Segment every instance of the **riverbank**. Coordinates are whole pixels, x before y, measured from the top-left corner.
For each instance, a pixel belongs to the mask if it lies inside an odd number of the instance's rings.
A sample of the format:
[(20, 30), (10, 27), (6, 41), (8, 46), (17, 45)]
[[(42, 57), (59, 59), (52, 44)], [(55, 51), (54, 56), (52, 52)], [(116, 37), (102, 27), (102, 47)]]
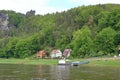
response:
[(120, 57), (115, 57), (117, 58), (112, 57), (108, 58), (93, 58), (85, 59), (91, 62), (87, 65), (90, 66), (107, 66), (116, 67), (120, 67)]
[(56, 59), (13, 59), (15, 58), (7, 59), (2, 59), (4, 58), (0, 59), (0, 63), (3, 64), (26, 64), (39, 65), (39, 64), (44, 65), (53, 65), (57, 64), (58, 60)]
[[(57, 65), (59, 60), (60, 59), (16, 59), (10, 58), (12, 59), (6, 59), (0, 58), (0, 64), (24, 64), (39, 65)], [(120, 67), (120, 58), (88, 58), (86, 59), (73, 59), (70, 61), (89, 61), (89, 64), (84, 64), (87, 66), (107, 66), (116, 67)]]

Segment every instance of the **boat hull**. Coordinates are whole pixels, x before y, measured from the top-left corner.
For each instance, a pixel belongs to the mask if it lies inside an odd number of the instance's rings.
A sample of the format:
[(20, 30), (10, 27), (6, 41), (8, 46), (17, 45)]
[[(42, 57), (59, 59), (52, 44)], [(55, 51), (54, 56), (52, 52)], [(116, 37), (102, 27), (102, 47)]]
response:
[(72, 62), (71, 65), (76, 66), (83, 64), (88, 64), (89, 62), (90, 61), (86, 61), (82, 62)]
[(90, 61), (85, 61), (83, 62), (77, 62), (65, 63), (60, 63), (62, 64), (59, 63), (58, 65), (69, 65), (76, 66), (84, 64), (88, 64), (89, 62)]

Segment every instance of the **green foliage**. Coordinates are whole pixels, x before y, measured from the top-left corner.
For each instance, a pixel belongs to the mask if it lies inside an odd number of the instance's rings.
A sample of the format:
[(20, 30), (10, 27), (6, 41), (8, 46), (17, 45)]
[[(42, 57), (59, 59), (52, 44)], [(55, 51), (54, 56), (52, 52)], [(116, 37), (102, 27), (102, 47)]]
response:
[(100, 17), (98, 21), (98, 25), (101, 29), (101, 31), (104, 27), (105, 28), (109, 26), (117, 31), (119, 31), (120, 29), (120, 25), (119, 27), (120, 21), (120, 12), (119, 14), (120, 10), (120, 9), (115, 9), (109, 12), (107, 11), (100, 14), (99, 15)]
[(9, 40), (9, 38), (2, 38), (4, 39), (0, 39), (0, 57), (2, 58), (7, 57), (6, 50), (7, 49), (6, 46), (8, 44)]
[(120, 5), (114, 4), (99, 4), (97, 5), (83, 6), (70, 9), (71, 10), (61, 12), (61, 13), (55, 12), (57, 13), (42, 15), (37, 15), (28, 17), (27, 18), (25, 14), (17, 13), (15, 11), (11, 11), (1, 10), (0, 13), (8, 14), (9, 18), (9, 29), (8, 31), (4, 31), (0, 30), (0, 57), (4, 57), (9, 58), (9, 57), (22, 58), (28, 57), (32, 55), (35, 55), (40, 49), (48, 50), (49, 53), (53, 48), (58, 48), (62, 50), (62, 51), (66, 48), (71, 48), (72, 50), (72, 55), (69, 57), (88, 57), (110, 55), (114, 55), (116, 51), (115, 52), (116, 48), (120, 45), (120, 41), (119, 36), (120, 38), (120, 31), (119, 33), (120, 27)]
[(18, 38), (14, 38), (13, 36), (13, 38), (9, 40), (8, 44), (6, 46), (6, 53), (7, 57), (15, 57), (15, 52), (16, 48), (15, 50), (16, 45), (19, 40)]
[(15, 56), (17, 58), (24, 58), (30, 56), (34, 54), (39, 50), (41, 49), (41, 45), (43, 44), (40, 39), (41, 39), (41, 35), (37, 34), (34, 34), (34, 35), (25, 39), (23, 39), (19, 40), (15, 47), (14, 57)]
[[(108, 27), (109, 28), (105, 28), (100, 32), (96, 35), (95, 41), (98, 53), (100, 51), (100, 53), (103, 52), (102, 56), (103, 55), (106, 55), (110, 53), (113, 53), (115, 51), (114, 38), (116, 34), (116, 33), (112, 28)], [(99, 55), (100, 54), (98, 54), (98, 55)]]
[(18, 57), (23, 58), (30, 56), (31, 53), (30, 48), (30, 42), (29, 41), (25, 41), (23, 40), (19, 42), (16, 44), (16, 55), (15, 53), (16, 57), (20, 58)]
[(72, 45), (73, 49), (73, 55), (72, 53), (73, 56), (84, 57), (87, 55), (90, 55), (92, 51), (93, 45), (92, 39), (91, 36), (91, 32), (89, 28), (85, 26), (84, 27), (86, 27), (81, 29), (81, 30), (76, 31), (73, 35), (73, 39), (72, 43), (73, 47)]
[(120, 31), (118, 32), (117, 32), (114, 38), (114, 43), (116, 46), (120, 45)]
[(20, 27), (18, 26), (23, 23), (25, 18), (22, 14), (12, 13), (10, 14), (9, 15), (9, 21), (11, 22), (8, 22), (16, 27)]

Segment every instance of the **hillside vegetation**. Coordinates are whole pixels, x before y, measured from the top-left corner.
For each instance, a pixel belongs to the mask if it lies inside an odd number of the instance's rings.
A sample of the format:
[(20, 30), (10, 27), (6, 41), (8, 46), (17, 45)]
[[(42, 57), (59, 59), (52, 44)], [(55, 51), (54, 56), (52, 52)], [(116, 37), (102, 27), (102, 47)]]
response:
[(117, 48), (120, 46), (120, 5), (118, 4), (97, 4), (99, 5), (82, 6), (70, 9), (71, 10), (65, 11), (60, 13), (58, 12), (51, 14), (42, 15), (24, 16), (26, 15), (21, 13), (17, 13), (14, 11), (9, 11), (1, 10), (0, 13), (8, 14), (9, 18), (9, 30), (1, 30), (0, 33), (0, 57), (3, 58), (10, 57), (19, 58), (23, 58), (28, 57), (37, 53), (38, 51), (43, 49), (47, 51), (47, 52), (51, 52), (52, 49), (57, 48), (61, 50), (62, 51), (67, 48), (71, 48), (72, 50), (71, 57), (81, 58), (82, 57), (88, 57), (107, 56), (111, 56), (116, 55)]

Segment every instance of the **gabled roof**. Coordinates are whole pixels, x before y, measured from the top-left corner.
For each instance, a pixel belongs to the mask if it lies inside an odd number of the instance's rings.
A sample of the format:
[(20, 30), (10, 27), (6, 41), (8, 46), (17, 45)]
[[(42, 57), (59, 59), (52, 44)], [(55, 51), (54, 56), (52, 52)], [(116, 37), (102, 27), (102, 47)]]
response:
[(62, 52), (58, 49), (53, 49), (55, 50), (52, 50), (51, 54), (55, 54), (60, 53)]
[(63, 56), (68, 56), (72, 50), (70, 49), (65, 49), (63, 53)]

